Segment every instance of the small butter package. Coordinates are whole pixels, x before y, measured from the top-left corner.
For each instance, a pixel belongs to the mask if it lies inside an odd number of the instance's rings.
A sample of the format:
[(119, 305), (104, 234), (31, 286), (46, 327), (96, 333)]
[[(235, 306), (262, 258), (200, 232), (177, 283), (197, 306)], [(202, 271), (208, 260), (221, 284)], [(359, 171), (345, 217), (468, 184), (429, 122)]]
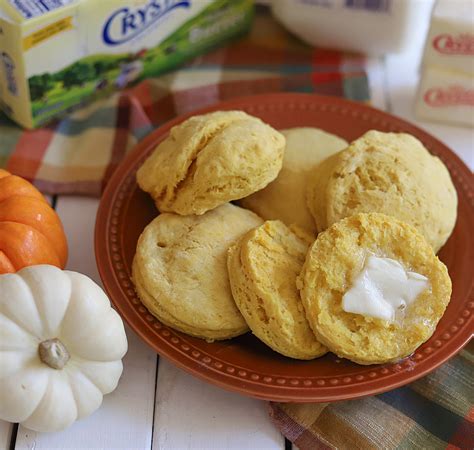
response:
[(415, 110), (416, 114), (419, 118), (473, 127), (474, 123), (474, 0), (438, 0), (434, 8), (430, 28), (425, 47), (422, 67), (422, 71)]
[(457, 124), (470, 127), (474, 127), (474, 77), (465, 73), (438, 69), (433, 67), (425, 67), (423, 73), (418, 92), (418, 99), (415, 111), (418, 117), (425, 119), (453, 124)]
[(155, 76), (248, 30), (253, 16), (253, 0), (0, 0), (0, 107), (15, 121), (27, 128), (37, 127), (90, 101), (145, 78)]
[(437, 68), (474, 74), (474, 0), (442, 0), (437, 2), (433, 11), (432, 17), (424, 54), (424, 65), (436, 66)]

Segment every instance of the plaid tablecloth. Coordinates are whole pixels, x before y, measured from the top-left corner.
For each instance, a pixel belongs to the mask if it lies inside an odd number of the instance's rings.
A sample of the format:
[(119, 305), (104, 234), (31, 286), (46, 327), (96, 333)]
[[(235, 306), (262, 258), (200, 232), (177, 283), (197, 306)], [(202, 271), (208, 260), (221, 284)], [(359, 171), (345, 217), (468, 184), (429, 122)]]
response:
[(310, 404), (270, 404), (270, 416), (281, 432), (301, 450), (325, 449), (369, 450), (374, 449), (404, 449), (408, 450), (421, 449), (437, 450), (474, 449), (474, 342), (472, 340), (458, 355), (429, 375), (408, 385), (383, 394), (356, 400), (332, 403)]
[[(31, 180), (44, 192), (54, 194), (76, 193), (99, 196), (107, 180), (128, 151), (154, 128), (180, 114), (237, 96), (279, 91), (313, 92), (364, 101), (370, 100), (363, 56), (310, 48), (294, 38), (273, 21), (263, 7), (258, 13), (251, 33), (246, 37), (192, 61), (180, 69), (149, 80), (100, 102), (96, 102), (62, 120), (36, 131), (24, 131), (4, 117), (0, 117), (0, 166)], [(281, 432), (302, 450), (334, 448), (343, 449), (403, 449), (474, 448), (474, 420), (473, 349), (472, 345), (432, 374), (408, 386), (375, 397), (331, 404), (270, 404), (270, 415)]]

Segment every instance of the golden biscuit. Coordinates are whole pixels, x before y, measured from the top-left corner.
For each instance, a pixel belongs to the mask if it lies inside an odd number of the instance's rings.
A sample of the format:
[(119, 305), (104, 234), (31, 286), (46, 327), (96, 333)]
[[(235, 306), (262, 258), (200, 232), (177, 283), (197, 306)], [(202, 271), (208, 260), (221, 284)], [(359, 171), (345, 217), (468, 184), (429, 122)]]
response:
[(228, 257), (228, 267), (231, 286), (235, 301), (253, 333), (274, 350), (286, 356), (299, 359), (311, 359), (322, 355), (327, 351), (316, 339), (307, 322), (296, 284), (296, 278), (302, 268), (307, 250), (314, 237), (294, 227), (293, 231), (280, 221), (267, 221), (263, 225), (248, 232), (240, 240), (230, 247)]
[(391, 215), (418, 228), (437, 253), (449, 237), (455, 225), (457, 210), (457, 195), (449, 174), (446, 168), (439, 158), (432, 156), (418, 140), (409, 134), (399, 133), (384, 133), (376, 131), (369, 131), (360, 138), (351, 143), (348, 148), (330, 157), (317, 167), (307, 193), (308, 206), (315, 220), (319, 232), (345, 217), (361, 212), (378, 212)]
[(137, 181), (140, 188), (150, 194), (161, 212), (174, 212), (181, 215), (195, 214), (199, 215), (231, 200), (239, 199), (263, 188), (277, 176), (282, 164), (285, 140), (281, 134), (257, 118), (240, 111), (219, 111), (203, 115), (195, 116), (172, 128), (168, 136), (138, 170)]
[[(451, 282), (446, 267), (436, 256), (430, 246), (417, 229), (392, 217), (376, 213), (354, 215), (336, 223), (320, 234), (308, 253), (302, 272), (297, 281), (308, 321), (319, 341), (340, 357), (344, 357), (361, 364), (393, 362), (411, 354), (419, 346), (431, 337), (449, 302), (451, 294)], [(343, 309), (343, 295), (354, 285), (354, 281), (360, 274), (369, 255), (390, 258), (402, 264), (405, 269), (427, 278), (429, 287), (420, 292), (412, 303), (407, 306), (401, 319), (393, 322), (366, 315), (347, 312)]]
[(211, 341), (230, 338), (245, 333), (249, 329), (233, 300), (228, 278), (226, 262), (228, 247), (250, 229), (261, 224), (262, 220), (253, 213), (230, 204), (226, 204), (201, 216), (182, 216), (166, 213), (160, 215), (145, 228), (139, 239), (132, 269), (133, 280), (139, 297), (151, 313), (164, 323), (182, 332)]
[(243, 206), (255, 212), (261, 217), (266, 220), (278, 219), (289, 225), (293, 223), (312, 232), (317, 232), (314, 220), (307, 206), (306, 199), (306, 193), (307, 185), (316, 166), (327, 157), (347, 147), (348, 143), (337, 136), (316, 128), (306, 127), (302, 128), (294, 128), (280, 131), (286, 137), (286, 144), (282, 168), (276, 179), (263, 189), (243, 199), (239, 203)]

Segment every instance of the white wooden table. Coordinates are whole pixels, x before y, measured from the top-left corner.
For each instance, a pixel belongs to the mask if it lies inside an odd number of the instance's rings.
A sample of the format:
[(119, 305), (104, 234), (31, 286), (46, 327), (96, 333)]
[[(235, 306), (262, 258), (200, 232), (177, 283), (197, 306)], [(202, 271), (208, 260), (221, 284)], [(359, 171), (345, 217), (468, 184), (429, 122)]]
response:
[[(117, 390), (104, 398), (103, 406), (90, 417), (75, 424), (64, 432), (53, 434), (36, 433), (19, 426), (0, 421), (0, 449), (20, 450), (85, 449), (131, 449), (135, 450), (182, 449), (280, 449), (291, 449), (291, 444), (286, 442), (270, 421), (265, 402), (228, 392), (207, 384), (178, 369), (165, 359), (160, 358), (128, 328), (129, 350), (124, 360), (124, 371)], [(418, 74), (420, 43), (409, 51), (400, 55), (370, 60), (368, 67), (373, 105), (414, 122), (446, 143), (473, 169), (474, 165), (474, 131), (469, 129), (414, 120), (412, 109)], [(100, 283), (95, 261), (93, 246), (94, 223), (99, 200), (79, 197), (60, 197), (51, 199), (64, 224), (70, 246), (69, 269), (85, 273)]]

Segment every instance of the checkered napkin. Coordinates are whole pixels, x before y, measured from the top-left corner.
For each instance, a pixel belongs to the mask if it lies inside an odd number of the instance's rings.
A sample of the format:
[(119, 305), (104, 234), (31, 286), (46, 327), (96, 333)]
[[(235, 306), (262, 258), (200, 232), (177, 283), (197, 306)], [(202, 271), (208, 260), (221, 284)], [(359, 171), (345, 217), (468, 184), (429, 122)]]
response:
[(460, 353), (431, 374), (404, 387), (379, 395), (356, 400), (332, 403), (310, 404), (270, 404), (270, 416), (281, 432), (301, 450), (330, 449), (364, 450), (377, 449), (449, 449), (474, 449), (474, 341), (470, 342)]
[(260, 7), (249, 35), (226, 46), (193, 60), (179, 70), (145, 81), (134, 87), (82, 109), (62, 120), (38, 130), (24, 131), (2, 116), (0, 120), (0, 166), (31, 181), (44, 192), (54, 194), (77, 193), (91, 195), (100, 195), (102, 188), (124, 156), (138, 141), (155, 128), (178, 115), (237, 96), (280, 91), (313, 92), (365, 101), (369, 98), (363, 57), (338, 52), (312, 49), (294, 38), (272, 19), (267, 9)]

